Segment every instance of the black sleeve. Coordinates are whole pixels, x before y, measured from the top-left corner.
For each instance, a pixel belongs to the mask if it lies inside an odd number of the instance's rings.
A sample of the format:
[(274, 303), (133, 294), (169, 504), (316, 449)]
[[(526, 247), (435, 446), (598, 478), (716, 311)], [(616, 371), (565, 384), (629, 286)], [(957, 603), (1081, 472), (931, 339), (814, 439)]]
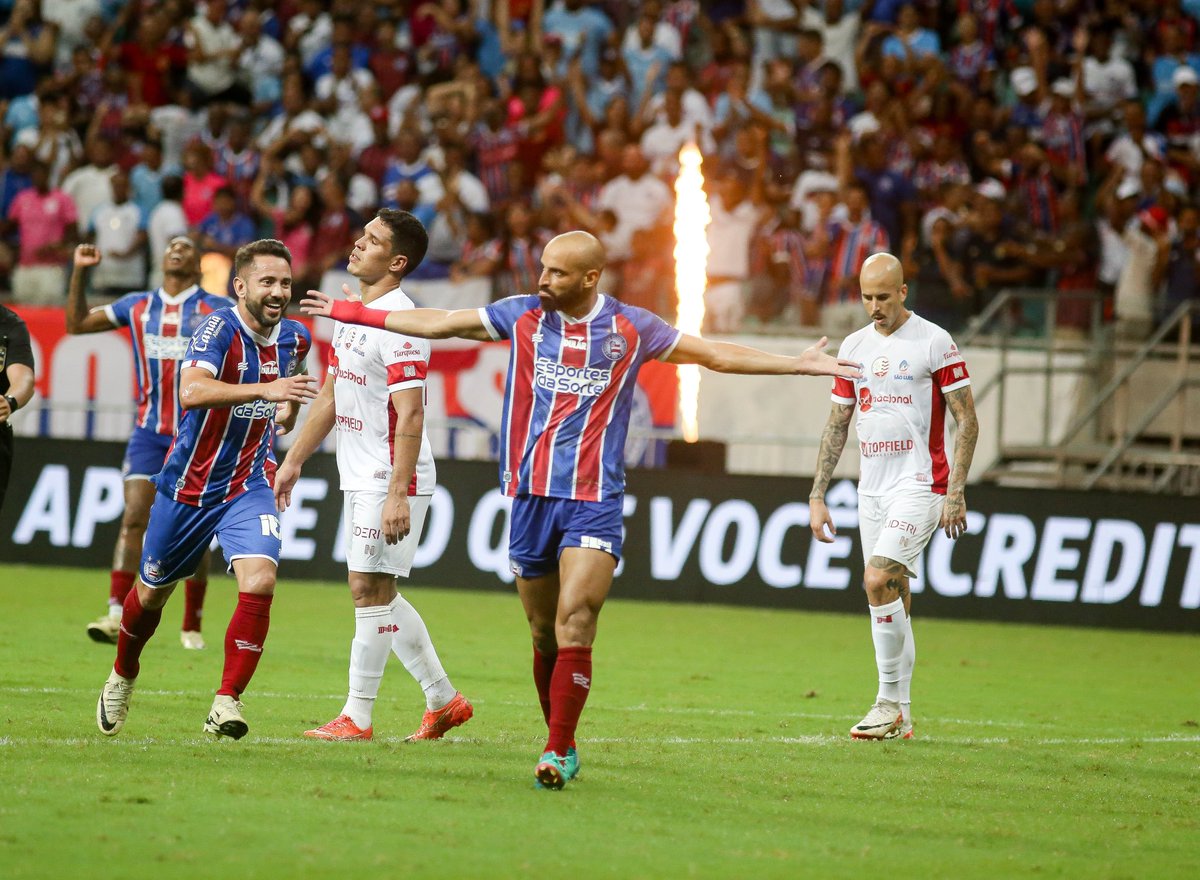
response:
[(7, 336), (5, 366), (13, 364), (23, 364), (33, 370), (35, 366), (29, 333), (24, 322), (13, 314), (10, 321), (5, 322), (1, 327), (0, 334)]

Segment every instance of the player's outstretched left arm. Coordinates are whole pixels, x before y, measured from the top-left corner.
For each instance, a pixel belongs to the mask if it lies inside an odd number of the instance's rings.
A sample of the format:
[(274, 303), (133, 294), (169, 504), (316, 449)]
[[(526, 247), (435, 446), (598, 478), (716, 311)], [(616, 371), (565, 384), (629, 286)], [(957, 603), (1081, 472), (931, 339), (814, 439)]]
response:
[(709, 340), (683, 333), (667, 361), (676, 364), (698, 364), (716, 372), (738, 374), (833, 376), (849, 379), (861, 378), (861, 366), (856, 362), (833, 357), (823, 352), (829, 341), (825, 336), (798, 356), (776, 355), (747, 346)]
[(405, 335), (428, 339), (459, 338), (485, 341), (491, 339), (477, 309), (446, 310), (434, 309), (414, 309), (399, 311), (387, 311), (369, 308), (358, 302), (334, 299), (317, 290), (309, 290), (300, 304), (302, 312), (309, 315), (329, 317), (343, 323), (374, 327)]
[(222, 408), (231, 407), (260, 400), (271, 402), (304, 404), (316, 398), (318, 389), (316, 377), (305, 374), (280, 378), (271, 382), (239, 384), (221, 382), (206, 370), (198, 367), (188, 367), (181, 370), (180, 393), (180, 403), (184, 410)]
[(940, 524), (948, 538), (955, 539), (966, 532), (965, 485), (972, 461), (978, 435), (978, 425), (971, 387), (967, 385), (945, 394), (945, 400), (956, 422), (957, 430), (954, 446), (954, 459)]

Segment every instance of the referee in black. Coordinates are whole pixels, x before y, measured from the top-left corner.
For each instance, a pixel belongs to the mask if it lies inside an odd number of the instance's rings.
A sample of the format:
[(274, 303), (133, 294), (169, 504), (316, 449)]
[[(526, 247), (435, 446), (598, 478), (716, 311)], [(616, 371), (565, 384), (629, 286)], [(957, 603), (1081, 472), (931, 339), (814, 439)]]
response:
[(29, 333), (24, 321), (13, 311), (0, 304), (0, 509), (2, 509), (12, 467), (14, 442), (11, 415), (29, 402), (34, 392), (34, 362)]

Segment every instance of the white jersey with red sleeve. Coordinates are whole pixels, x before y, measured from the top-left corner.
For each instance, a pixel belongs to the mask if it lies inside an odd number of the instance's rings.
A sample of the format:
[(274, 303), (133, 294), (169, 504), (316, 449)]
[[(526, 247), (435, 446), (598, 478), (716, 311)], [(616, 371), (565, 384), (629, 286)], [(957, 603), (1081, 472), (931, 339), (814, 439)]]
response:
[[(430, 342), (379, 329), (336, 322), (328, 372), (334, 382), (336, 452), (342, 491), (365, 490), (385, 492), (392, 476), (397, 415), (391, 401), (392, 392), (415, 388), (424, 389), (430, 354)], [(423, 429), (420, 452), (414, 475), (408, 489), (408, 495), (431, 495), (436, 483), (435, 465), (427, 434)], [(366, 304), (366, 308), (395, 311), (414, 308), (414, 304), (399, 287)]]
[(848, 336), (840, 346), (838, 357), (863, 364), (863, 377), (857, 380), (835, 379), (832, 400), (837, 403), (858, 406), (856, 423), (861, 455), (859, 493), (878, 497), (899, 490), (917, 490), (945, 494), (950, 472), (945, 451), (945, 394), (970, 384), (966, 363), (947, 331), (913, 313), (906, 322), (889, 336), (881, 335), (872, 324)]

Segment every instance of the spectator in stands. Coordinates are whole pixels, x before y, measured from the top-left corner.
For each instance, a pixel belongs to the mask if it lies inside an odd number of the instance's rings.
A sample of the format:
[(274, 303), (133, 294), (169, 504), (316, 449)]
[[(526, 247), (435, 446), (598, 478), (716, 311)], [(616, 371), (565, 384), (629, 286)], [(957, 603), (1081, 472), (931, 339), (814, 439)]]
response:
[(184, 169), (182, 206), (189, 225), (196, 226), (211, 213), (216, 190), (228, 185), (228, 181), (214, 171), (212, 150), (201, 142), (194, 142), (185, 149), (183, 156), (183, 165)]
[(1120, 338), (1141, 341), (1152, 331), (1155, 309), (1159, 301), (1158, 290), (1169, 262), (1171, 243), (1170, 216), (1165, 208), (1156, 205), (1138, 212), (1134, 221), (1126, 227), (1123, 237), (1128, 255), (1117, 282), (1114, 295), (1115, 329)]
[[(163, 178), (161, 186), (162, 198), (148, 216), (147, 229), (149, 252), (153, 254), (165, 253), (170, 239), (187, 234), (189, 227), (182, 207), (183, 183), (179, 176), (170, 175)], [(149, 283), (150, 288), (155, 289), (162, 284), (163, 277), (162, 260), (152, 261)]]
[(312, 265), (313, 243), (316, 226), (320, 220), (321, 208), (313, 188), (306, 185), (298, 185), (289, 189), (286, 207), (277, 207), (266, 200), (265, 191), (267, 175), (264, 167), (255, 180), (250, 197), (251, 203), (259, 217), (269, 221), (272, 237), (282, 241), (288, 248), (292, 256), (293, 285), (300, 289), (314, 287), (320, 283), (320, 276)]
[(282, 93), (282, 76), (285, 59), (285, 50), (279, 41), (262, 31), (262, 15), (251, 7), (240, 15), (237, 28), (241, 43), (241, 50), (237, 64), (239, 84), (251, 95), (251, 109), (257, 115), (264, 113), (280, 100)]
[(600, 53), (603, 47), (612, 43), (615, 32), (614, 24), (599, 6), (585, 4), (582, 0), (558, 0), (553, 6), (546, 11), (542, 19), (542, 29), (545, 36), (555, 35), (561, 40), (566, 60), (578, 57), (585, 77), (592, 77), (598, 72)]
[(41, 20), (36, 0), (14, 0), (8, 20), (0, 30), (0, 46), (3, 50), (0, 54), (0, 100), (29, 94), (35, 91), (40, 73), (53, 61), (58, 33), (58, 25)]
[(217, 189), (214, 194), (212, 211), (195, 227), (194, 236), (198, 246), (203, 252), (220, 254), (232, 260), (238, 248), (256, 238), (256, 229), (249, 216), (239, 210), (237, 196), (232, 187), (226, 185)]
[(842, 188), (842, 203), (835, 210), (828, 229), (828, 250), (825, 256), (828, 261), (821, 317), (822, 331), (832, 336), (846, 336), (861, 324), (862, 305), (859, 295), (858, 278), (863, 262), (872, 254), (891, 250), (890, 238), (885, 228), (875, 220), (871, 210), (867, 185), (860, 180), (852, 180)]
[(978, 186), (975, 201), (975, 212), (970, 231), (959, 254), (960, 274), (972, 287), (977, 308), (985, 307), (1002, 287), (1025, 285), (1035, 280), (1036, 270), (1029, 264), (1027, 247), (1018, 240), (1013, 220), (1006, 210), (1007, 193), (999, 181), (988, 179)]
[(208, 0), (201, 13), (191, 19), (186, 28), (186, 45), (188, 54), (187, 79), (201, 105), (219, 101), (231, 101), (241, 104), (249, 104), (252, 94), (239, 80), (237, 65), (244, 49), (242, 40), (226, 19), (227, 0)]
[(536, 226), (534, 214), (527, 205), (518, 202), (510, 205), (504, 214), (504, 230), (501, 237), (500, 272), (497, 278), (495, 294), (498, 299), (513, 295), (526, 295), (537, 291), (539, 277), (542, 271), (541, 262), (542, 250), (553, 234)]
[(147, 220), (162, 198), (162, 179), (171, 174), (178, 174), (181, 169), (167, 168), (164, 163), (161, 142), (155, 138), (142, 142), (139, 154), (139, 160), (129, 172), (129, 177), (133, 200)]
[(320, 182), (318, 192), (319, 200), (323, 208), (315, 236), (311, 257), (314, 272), (322, 276), (321, 289), (339, 290), (341, 281), (326, 280), (326, 273), (344, 270), (347, 257), (363, 224), (359, 215), (347, 207), (345, 186), (336, 174), (328, 174)]
[(419, 204), (434, 207), (442, 198), (444, 191), (440, 178), (433, 166), (422, 156), (421, 141), (412, 130), (402, 130), (394, 139), (395, 158), (385, 172), (381, 189), (382, 206), (394, 208), (398, 205), (397, 185), (407, 180), (415, 186), (419, 196)]
[(450, 280), (457, 282), (462, 282), (476, 278), (492, 278), (499, 268), (503, 255), (503, 244), (495, 235), (495, 228), (491, 213), (468, 213), (465, 224), (465, 236), (459, 256), (450, 269)]
[(170, 80), (186, 67), (187, 56), (182, 47), (166, 41), (167, 23), (163, 12), (147, 11), (141, 15), (132, 39), (121, 43), (117, 50), (116, 61), (127, 73), (128, 97), (134, 104), (145, 104), (152, 108), (165, 105), (171, 102)]
[(257, 142), (260, 148), (265, 149), (286, 137), (292, 145), (298, 145), (301, 141), (324, 133), (326, 125), (325, 119), (317, 112), (309, 107), (303, 76), (297, 73), (284, 75), (282, 87), (281, 112), (272, 119), (258, 135)]
[(137, 204), (130, 199), (130, 180), (126, 172), (118, 170), (111, 177), (111, 200), (101, 204), (93, 211), (87, 223), (88, 239), (94, 242), (103, 259), (91, 275), (93, 291), (101, 296), (118, 297), (130, 292), (144, 289), (146, 280), (146, 267), (145, 252), (147, 241), (146, 216)]
[(36, 159), (30, 166), (32, 186), (18, 194), (10, 205), (6, 222), (15, 226), (18, 238), (19, 258), (12, 275), (13, 299), (20, 303), (51, 305), (65, 301), (66, 277), (65, 266), (77, 238), (77, 211), (74, 203), (65, 192), (50, 187), (49, 168), (45, 162)]
[(609, 263), (619, 263), (631, 257), (633, 236), (668, 222), (673, 200), (672, 192), (664, 182), (650, 174), (648, 164), (637, 145), (628, 145), (623, 149), (622, 162), (623, 173), (603, 186), (596, 203), (597, 210), (609, 209), (616, 215), (617, 226), (613, 235), (607, 242)]
[[(1161, 264), (1158, 268), (1164, 282), (1161, 299), (1156, 303), (1156, 319), (1163, 322), (1181, 303), (1200, 301), (1200, 207), (1191, 204), (1183, 207), (1177, 216), (1175, 233), (1171, 237), (1169, 248), (1163, 260), (1160, 252)], [(1200, 313), (1194, 312), (1192, 317), (1193, 341), (1197, 339), (1195, 331), (1200, 328)]]
[[(844, 187), (855, 181), (862, 183), (868, 194), (871, 219), (880, 226), (886, 235), (887, 242), (899, 247), (909, 233), (914, 230), (918, 207), (916, 191), (907, 176), (888, 167), (887, 144), (881, 136), (873, 134), (864, 136), (860, 142), (857, 150), (852, 153), (850, 136), (844, 133), (836, 143), (836, 164), (839, 180)], [(886, 243), (882, 249), (886, 250), (890, 246)], [(855, 269), (851, 274), (858, 275)]]

